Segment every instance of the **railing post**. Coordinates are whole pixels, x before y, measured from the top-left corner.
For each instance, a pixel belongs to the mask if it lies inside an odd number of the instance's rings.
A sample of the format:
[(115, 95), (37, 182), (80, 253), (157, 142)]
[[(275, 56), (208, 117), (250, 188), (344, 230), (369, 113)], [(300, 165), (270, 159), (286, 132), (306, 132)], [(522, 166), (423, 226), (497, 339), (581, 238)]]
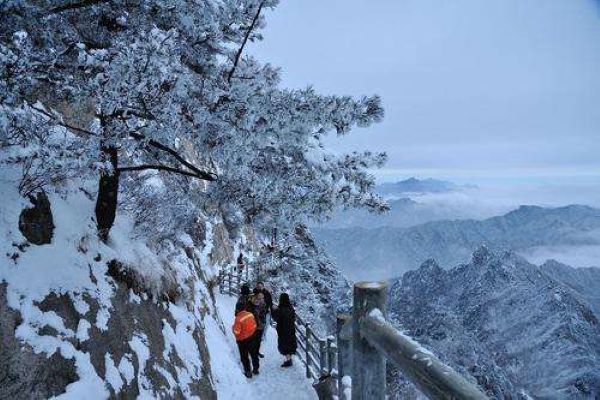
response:
[[(338, 383), (338, 390), (342, 392), (343, 388), (342, 380), (344, 376), (351, 376), (352, 372), (352, 349), (351, 345), (352, 343), (350, 339), (342, 335), (342, 329), (351, 319), (351, 315), (347, 314), (338, 314), (336, 322), (337, 346), (337, 361)], [(342, 398), (343, 393), (338, 393), (338, 397)]]
[(387, 286), (384, 282), (359, 282), (354, 285), (353, 314), (353, 357), (352, 380), (352, 400), (385, 400), (386, 388), (386, 373), (385, 356), (381, 354), (362, 337), (360, 331), (361, 319), (375, 309), (379, 309), (385, 317)]
[(223, 294), (223, 282), (224, 272), (221, 268), (221, 270), (219, 270), (218, 277), (219, 293), (222, 294)]
[(325, 340), (321, 340), (320, 338), (319, 343), (319, 363), (320, 363), (319, 367), (320, 371), (319, 372), (320, 376), (322, 376), (326, 374), (328, 369), (328, 363), (327, 356), (328, 358), (327, 345), (327, 341)]
[(348, 314), (338, 314), (336, 323), (337, 345), (337, 350), (338, 362), (337, 366), (338, 372), (338, 388), (343, 388), (342, 381), (345, 375), (352, 376), (352, 341), (347, 337), (342, 334), (342, 328), (352, 320), (352, 316)]
[(310, 365), (310, 355), (311, 349), (310, 338), (311, 332), (310, 325), (307, 321), (305, 324), (306, 351), (306, 378), (311, 378)]
[(228, 279), (228, 292), (231, 296), (232, 292), (232, 275), (230, 271), (227, 275)]
[(331, 375), (333, 372), (334, 368), (336, 368), (337, 364), (337, 348), (334, 337), (330, 336), (327, 338), (327, 342), (328, 364), (328, 373)]

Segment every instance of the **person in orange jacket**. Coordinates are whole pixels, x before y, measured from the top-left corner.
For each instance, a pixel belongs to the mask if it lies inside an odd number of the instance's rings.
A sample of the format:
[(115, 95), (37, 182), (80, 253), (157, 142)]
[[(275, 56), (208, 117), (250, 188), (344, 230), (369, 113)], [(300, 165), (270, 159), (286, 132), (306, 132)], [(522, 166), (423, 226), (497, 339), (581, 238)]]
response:
[[(249, 311), (249, 307), (246, 303), (236, 315), (234, 324), (232, 328), (238, 347), (241, 362), (243, 366), (245, 376), (248, 378), (259, 374), (259, 359), (257, 342), (256, 338), (257, 328), (257, 323), (253, 314)], [(252, 370), (250, 364), (250, 358), (252, 362)]]

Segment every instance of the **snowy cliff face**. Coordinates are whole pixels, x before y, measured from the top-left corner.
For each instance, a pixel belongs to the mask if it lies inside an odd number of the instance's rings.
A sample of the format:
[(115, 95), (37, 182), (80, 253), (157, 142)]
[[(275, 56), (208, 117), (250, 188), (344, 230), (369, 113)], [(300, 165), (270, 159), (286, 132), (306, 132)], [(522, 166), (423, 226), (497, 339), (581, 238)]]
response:
[[(527, 395), (537, 398), (597, 398), (600, 394), (600, 325), (589, 304), (572, 288), (553, 278), (541, 268), (528, 263), (523, 259), (510, 253), (495, 253), (483, 247), (474, 252), (471, 262), (445, 271), (433, 261), (427, 261), (417, 270), (408, 272), (400, 279), (392, 282), (390, 290), (389, 314), (394, 323), (459, 371), (473, 379), (493, 398), (521, 398)], [(392, 391), (395, 396), (414, 394), (413, 389), (402, 379), (397, 371), (392, 371)]]
[(36, 245), (29, 243), (19, 230), (19, 213), (31, 204), (19, 196), (13, 184), (2, 180), (0, 214), (1, 255), (0, 267), (0, 398), (25, 399), (65, 395), (70, 398), (134, 398), (138, 396), (153, 398), (217, 398), (210, 367), (219, 350), (207, 346), (207, 336), (225, 336), (223, 322), (219, 320), (210, 288), (215, 285), (216, 260), (225, 263), (239, 245), (222, 234), (222, 225), (215, 217), (201, 224), (205, 229), (195, 229), (198, 239), (186, 234), (154, 244), (133, 233), (130, 222), (123, 212), (107, 244), (97, 241), (95, 225), (92, 220), (94, 202), (86, 197), (86, 186), (48, 193), (55, 227), (50, 244)]
[(415, 268), (430, 257), (437, 260), (445, 267), (468, 261), (472, 252), (483, 243), (493, 249), (521, 251), (539, 246), (596, 245), (600, 244), (600, 210), (591, 207), (575, 205), (551, 209), (534, 206), (524, 206), (505, 215), (482, 220), (436, 221), (408, 228), (380, 227), (371, 229), (361, 228), (335, 229), (315, 229), (315, 237), (327, 250), (346, 275), (353, 279), (386, 279), (401, 276), (405, 271)]

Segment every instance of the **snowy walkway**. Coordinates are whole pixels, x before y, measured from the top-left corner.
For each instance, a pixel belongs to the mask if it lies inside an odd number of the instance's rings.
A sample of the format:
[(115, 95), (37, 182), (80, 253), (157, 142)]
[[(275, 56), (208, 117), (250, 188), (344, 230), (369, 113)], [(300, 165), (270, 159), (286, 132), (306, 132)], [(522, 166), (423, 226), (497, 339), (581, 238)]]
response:
[[(275, 331), (271, 326), (267, 332), (267, 336), (261, 347), (261, 351), (266, 357), (261, 359), (260, 374), (249, 380), (243, 376), (237, 348), (230, 326), (234, 319), (235, 298), (225, 295), (217, 295), (218, 307), (227, 332), (226, 343), (221, 335), (211, 335), (211, 330), (218, 329), (213, 320), (209, 319), (213, 327), (207, 327), (207, 340), (211, 353), (211, 363), (216, 386), (219, 398), (226, 400), (232, 399), (307, 400), (317, 399), (316, 393), (312, 387), (311, 380), (305, 378), (305, 372), (300, 359), (294, 358), (294, 366), (290, 368), (282, 368), (283, 357), (277, 352), (277, 336)], [(216, 358), (213, 349), (223, 349)], [(233, 364), (237, 368), (230, 368)]]

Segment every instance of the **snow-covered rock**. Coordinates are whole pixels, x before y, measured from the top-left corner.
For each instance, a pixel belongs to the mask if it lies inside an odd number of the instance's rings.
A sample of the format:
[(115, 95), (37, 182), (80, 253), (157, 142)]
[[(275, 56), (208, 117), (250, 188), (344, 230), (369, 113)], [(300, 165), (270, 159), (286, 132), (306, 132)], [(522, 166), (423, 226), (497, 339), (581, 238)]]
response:
[(600, 268), (595, 267), (579, 268), (575, 268), (558, 262), (554, 260), (549, 260), (539, 267), (548, 275), (576, 291), (579, 296), (590, 304), (596, 316), (600, 319)]
[[(76, 188), (48, 195), (56, 226), (52, 242), (41, 246), (29, 243), (18, 229), (19, 214), (26, 201), (20, 197), (13, 183), (3, 179), (0, 212), (1, 255), (0, 272), (0, 398), (45, 398), (62, 395), (71, 398), (143, 397), (148, 398), (217, 398), (211, 371), (211, 357), (205, 341), (205, 319), (216, 317), (214, 301), (208, 283), (210, 257), (200, 251), (204, 243), (196, 243), (188, 236), (156, 244), (134, 239), (125, 212), (118, 220), (107, 244), (96, 239), (95, 226), (92, 219), (94, 203)], [(226, 336), (221, 321), (220, 335)], [(221, 246), (217, 241), (211, 248)]]

